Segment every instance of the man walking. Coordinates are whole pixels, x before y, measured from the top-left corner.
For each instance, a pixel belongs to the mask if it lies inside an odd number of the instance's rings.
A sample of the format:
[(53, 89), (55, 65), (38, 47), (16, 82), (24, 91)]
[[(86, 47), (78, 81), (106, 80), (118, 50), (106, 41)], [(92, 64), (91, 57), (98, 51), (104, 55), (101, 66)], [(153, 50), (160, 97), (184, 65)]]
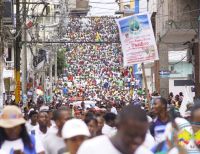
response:
[[(147, 154), (152, 153), (147, 150), (139, 146), (143, 143), (143, 142), (145, 138), (147, 130), (148, 130), (148, 123), (146, 113), (141, 108), (130, 105), (125, 107), (124, 107), (122, 111), (120, 113), (117, 119), (117, 127), (118, 129), (117, 134), (110, 138), (106, 136), (101, 136), (84, 142), (80, 148), (78, 152), (78, 154), (139, 154), (143, 153)], [(139, 150), (139, 152), (136, 151)]]

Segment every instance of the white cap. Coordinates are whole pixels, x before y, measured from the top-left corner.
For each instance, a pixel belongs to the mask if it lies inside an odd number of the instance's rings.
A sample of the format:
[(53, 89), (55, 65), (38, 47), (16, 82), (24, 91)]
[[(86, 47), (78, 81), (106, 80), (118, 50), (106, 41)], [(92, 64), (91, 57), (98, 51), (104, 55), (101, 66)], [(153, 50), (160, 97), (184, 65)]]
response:
[(48, 112), (49, 111), (49, 107), (44, 105), (40, 107), (39, 111), (42, 112)]
[(82, 135), (85, 136), (89, 137), (90, 135), (90, 134), (89, 130), (87, 126), (82, 120), (78, 119), (70, 119), (72, 120), (68, 120), (64, 125), (62, 131), (62, 136), (64, 139), (68, 139), (73, 137)]

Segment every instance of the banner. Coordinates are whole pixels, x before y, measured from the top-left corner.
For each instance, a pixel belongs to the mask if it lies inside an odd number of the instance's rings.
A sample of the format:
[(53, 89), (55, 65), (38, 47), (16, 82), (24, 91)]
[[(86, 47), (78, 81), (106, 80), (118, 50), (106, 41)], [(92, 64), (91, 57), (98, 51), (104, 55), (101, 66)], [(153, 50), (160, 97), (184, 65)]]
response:
[(131, 16), (130, 16), (123, 18), (117, 19), (116, 22), (117, 22), (120, 34), (120, 39), (122, 44), (123, 58), (124, 62), (124, 66), (132, 66), (133, 64), (137, 64), (145, 62), (152, 62), (159, 59), (158, 56), (158, 52), (154, 35), (151, 22), (150, 17), (148, 13), (143, 13)]

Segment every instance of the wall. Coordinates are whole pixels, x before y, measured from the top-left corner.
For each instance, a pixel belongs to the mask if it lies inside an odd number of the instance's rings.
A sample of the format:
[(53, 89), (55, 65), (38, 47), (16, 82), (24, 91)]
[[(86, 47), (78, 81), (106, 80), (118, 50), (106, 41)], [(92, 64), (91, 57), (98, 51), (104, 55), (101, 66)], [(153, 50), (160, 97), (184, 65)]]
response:
[(157, 7), (157, 12), (156, 23), (157, 23), (156, 27), (157, 27), (156, 31), (156, 35), (161, 37), (162, 38), (168, 30), (173, 29), (192, 29), (197, 28), (198, 10), (198, 0), (158, 0)]
[[(166, 23), (168, 21), (168, 17), (167, 15), (169, 14), (168, 5), (168, 1), (164, 0), (166, 1), (162, 0), (158, 0), (157, 5), (156, 23), (156, 37), (157, 35), (156, 39), (159, 40), (160, 38), (160, 36), (162, 36), (167, 32)], [(167, 16), (164, 16), (165, 15)]]
[[(190, 97), (192, 97), (193, 98), (195, 94), (194, 92), (191, 92), (191, 88), (194, 86), (190, 86), (184, 87), (186, 86), (174, 86), (174, 80), (177, 80), (177, 77), (176, 79), (172, 78), (170, 79), (169, 80), (169, 92), (173, 92), (174, 95), (179, 94), (179, 92), (183, 92), (184, 96), (186, 93), (186, 89), (189, 89), (189, 93), (188, 91)], [(187, 78), (181, 78), (181, 80), (187, 80)]]
[(192, 29), (196, 27), (197, 27), (198, 9), (198, 0), (168, 0), (169, 10), (169, 20), (173, 21), (172, 22), (172, 25), (169, 27), (180, 29)]
[(193, 72), (193, 65), (190, 63), (185, 62), (181, 62), (175, 65), (169, 65), (169, 70), (170, 69), (171, 69), (170, 67), (173, 66), (174, 68), (175, 73), (174, 74), (170, 74), (170, 78), (187, 78), (189, 74), (192, 74)]

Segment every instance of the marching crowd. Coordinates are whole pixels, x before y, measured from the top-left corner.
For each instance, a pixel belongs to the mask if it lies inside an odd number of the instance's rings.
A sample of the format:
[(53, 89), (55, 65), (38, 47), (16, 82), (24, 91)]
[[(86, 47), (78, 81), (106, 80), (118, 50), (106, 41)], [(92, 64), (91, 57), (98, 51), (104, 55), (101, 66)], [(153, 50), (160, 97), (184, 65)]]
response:
[[(115, 102), (131, 101), (133, 96), (134, 98), (135, 96), (133, 92), (137, 90), (140, 95), (141, 99), (145, 99), (141, 88), (141, 80), (133, 77), (134, 72), (132, 68), (122, 68), (122, 61), (123, 56), (121, 50), (121, 46), (119, 42), (119, 37), (115, 20), (115, 18), (107, 17), (93, 18), (71, 18), (69, 23), (69, 28), (68, 32), (66, 36), (70, 41), (76, 41), (76, 43), (67, 44), (66, 49), (67, 49), (66, 56), (66, 63), (67, 69), (66, 73), (67, 79), (61, 79), (61, 87), (65, 86), (65, 92), (69, 98), (74, 97), (84, 97), (84, 100), (103, 100), (108, 98), (112, 98)], [(90, 43), (95, 42), (97, 43)]]
[[(30, 98), (26, 105), (6, 104), (3, 110), (0, 114), (0, 154), (200, 154), (200, 105), (196, 104), (188, 104), (185, 115), (180, 115), (179, 109), (184, 100), (183, 92), (175, 96), (171, 92), (168, 99), (160, 97), (158, 93), (146, 94), (142, 88), (140, 80), (135, 77), (133, 68), (122, 68), (122, 60), (123, 56), (120, 49), (119, 38), (116, 24), (114, 18), (106, 17), (101, 18), (69, 18), (69, 23), (66, 38), (70, 41), (76, 43), (70, 43), (66, 45), (66, 71), (56, 84), (52, 101), (48, 104), (42, 96), (38, 96), (36, 103)], [(147, 103), (146, 95), (150, 95), (151, 101)]]
[(40, 99), (36, 104), (30, 103), (29, 106), (29, 110), (27, 114), (15, 105), (9, 105), (5, 106), (1, 114), (0, 121), (0, 154), (56, 154), (112, 154), (158, 154), (162, 153), (171, 154), (194, 154), (200, 152), (200, 104), (192, 105), (193, 104), (188, 105), (186, 112), (190, 114), (181, 117), (174, 103), (170, 103), (165, 99), (159, 96), (153, 99), (153, 107), (148, 111), (143, 108), (141, 104), (126, 102), (126, 105), (116, 108), (116, 106), (108, 101), (105, 110), (96, 110), (95, 107), (91, 108), (87, 108), (83, 100), (79, 106), (73, 106), (72, 104), (64, 103), (60, 106), (54, 107), (46, 106)]
[(68, 22), (67, 33), (65, 37), (70, 41), (81, 42), (94, 42), (98, 40), (100, 41), (100, 40), (104, 42), (119, 42), (119, 36), (118, 29), (115, 22), (116, 17), (111, 17), (106, 16), (102, 17), (85, 17), (81, 18), (77, 17), (70, 17), (68, 20)]

